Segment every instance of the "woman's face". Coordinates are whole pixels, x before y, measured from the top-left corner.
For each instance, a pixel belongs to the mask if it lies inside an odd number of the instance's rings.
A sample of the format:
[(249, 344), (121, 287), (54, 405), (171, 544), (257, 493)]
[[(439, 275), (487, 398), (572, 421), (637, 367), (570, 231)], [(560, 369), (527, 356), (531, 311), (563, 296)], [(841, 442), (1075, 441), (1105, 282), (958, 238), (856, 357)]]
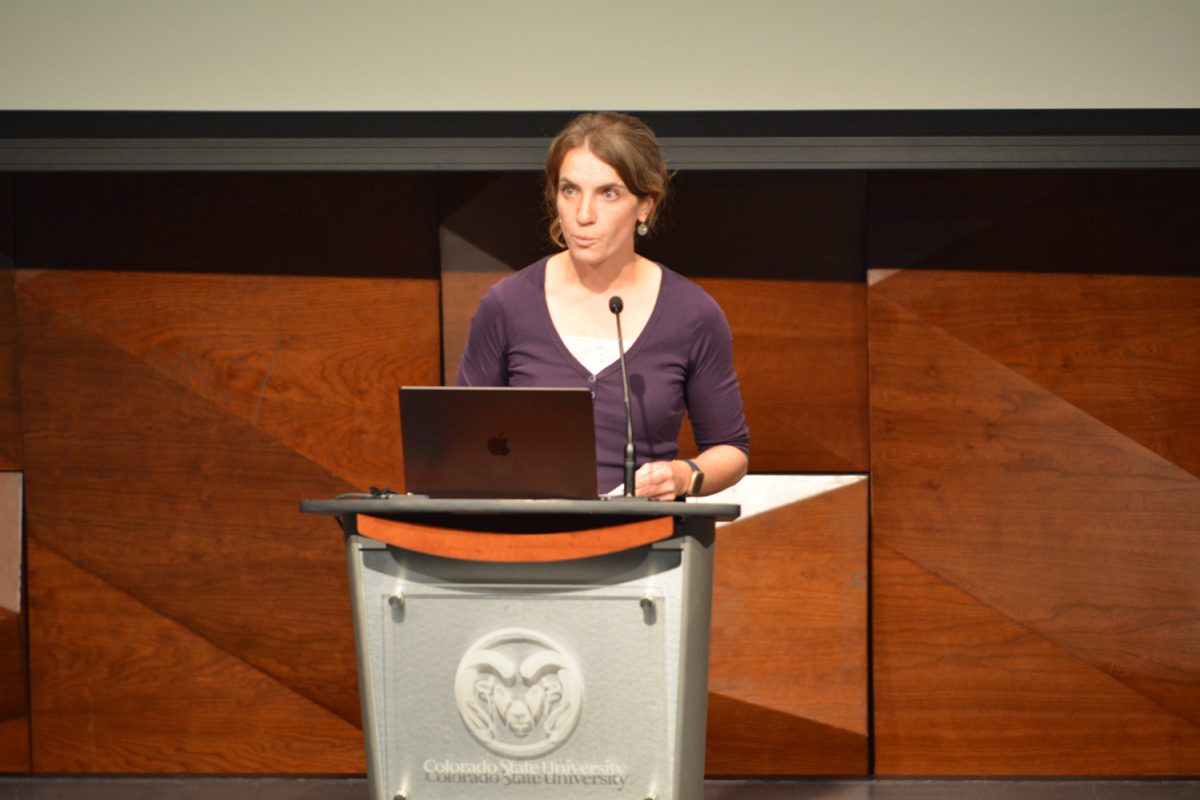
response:
[(615, 169), (597, 157), (588, 148), (580, 147), (567, 151), (560, 166), (556, 200), (557, 211), (567, 246), (573, 260), (582, 263), (601, 264), (613, 258), (629, 258), (633, 252), (635, 230), (638, 223), (647, 218), (653, 205), (652, 197), (639, 198), (625, 186)]

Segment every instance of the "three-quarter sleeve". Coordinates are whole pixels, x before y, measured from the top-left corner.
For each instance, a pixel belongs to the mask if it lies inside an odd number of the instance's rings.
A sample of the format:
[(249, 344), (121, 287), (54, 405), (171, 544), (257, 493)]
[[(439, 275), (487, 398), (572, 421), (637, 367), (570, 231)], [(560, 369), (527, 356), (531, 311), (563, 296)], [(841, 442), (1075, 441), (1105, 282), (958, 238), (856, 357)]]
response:
[(693, 334), (686, 390), (686, 403), (696, 442), (701, 451), (719, 444), (731, 445), (749, 454), (749, 432), (745, 418), (739, 384), (733, 362), (733, 337), (724, 314), (715, 301), (705, 295), (705, 300), (696, 318), (696, 327)]
[(456, 382), (458, 386), (508, 386), (507, 337), (503, 308), (494, 288), (485, 295), (472, 318), (468, 340), (461, 359)]

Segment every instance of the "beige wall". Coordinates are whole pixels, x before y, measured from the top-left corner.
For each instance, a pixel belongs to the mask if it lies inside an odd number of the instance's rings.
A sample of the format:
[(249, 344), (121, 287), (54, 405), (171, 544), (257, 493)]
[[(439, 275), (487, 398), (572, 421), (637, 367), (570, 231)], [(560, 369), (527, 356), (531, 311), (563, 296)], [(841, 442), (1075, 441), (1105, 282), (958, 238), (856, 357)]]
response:
[(1200, 3), (1183, 0), (757, 0), (735, 3), (719, 0), (610, 1), (602, 5), (528, 0), (501, 3), (490, 0), (277, 0), (192, 2), (151, 0), (0, 0), (0, 109), (383, 110), (734, 109), (1131, 108), (1200, 107)]

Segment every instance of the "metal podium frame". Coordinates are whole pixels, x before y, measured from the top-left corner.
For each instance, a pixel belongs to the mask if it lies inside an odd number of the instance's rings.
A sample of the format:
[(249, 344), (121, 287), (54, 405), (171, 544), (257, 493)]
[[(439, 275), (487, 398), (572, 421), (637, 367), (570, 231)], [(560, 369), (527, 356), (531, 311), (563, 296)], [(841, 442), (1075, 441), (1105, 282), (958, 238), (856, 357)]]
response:
[[(385, 497), (302, 501), (302, 512), (336, 516), (345, 534), (371, 800), (454, 800), (458, 798), (618, 798), (692, 800), (702, 797), (715, 521), (737, 518), (738, 505), (614, 498), (599, 500), (440, 500), (393, 494)], [(491, 696), (475, 687), (499, 682), (472, 657), (525, 667), (535, 661), (549, 677), (549, 693), (525, 679), (514, 688), (523, 692), (499, 725), (482, 717), (495, 712)], [(534, 725), (529, 709), (542, 707), (545, 696), (558, 704)], [(598, 647), (618, 656), (596, 667)], [(542, 630), (567, 631), (564, 647)], [(584, 675), (597, 690), (584, 699)], [(498, 686), (502, 704), (511, 700), (508, 690)], [(506, 647), (519, 654), (508, 660), (499, 651)]]

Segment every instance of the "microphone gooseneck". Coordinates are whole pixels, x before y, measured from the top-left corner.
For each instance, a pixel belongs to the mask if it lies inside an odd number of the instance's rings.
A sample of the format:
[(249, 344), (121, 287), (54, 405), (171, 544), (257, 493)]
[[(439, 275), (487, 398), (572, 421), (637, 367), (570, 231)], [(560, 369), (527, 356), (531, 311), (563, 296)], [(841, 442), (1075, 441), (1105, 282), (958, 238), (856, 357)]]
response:
[(629, 385), (627, 374), (620, 315), (623, 310), (623, 302), (620, 296), (612, 296), (609, 301), (609, 309), (614, 314), (616, 321), (621, 375), (625, 409), (627, 433), (624, 456), (624, 495), (631, 498), (635, 495), (634, 476), (636, 461), (636, 453), (633, 434), (632, 415)]

